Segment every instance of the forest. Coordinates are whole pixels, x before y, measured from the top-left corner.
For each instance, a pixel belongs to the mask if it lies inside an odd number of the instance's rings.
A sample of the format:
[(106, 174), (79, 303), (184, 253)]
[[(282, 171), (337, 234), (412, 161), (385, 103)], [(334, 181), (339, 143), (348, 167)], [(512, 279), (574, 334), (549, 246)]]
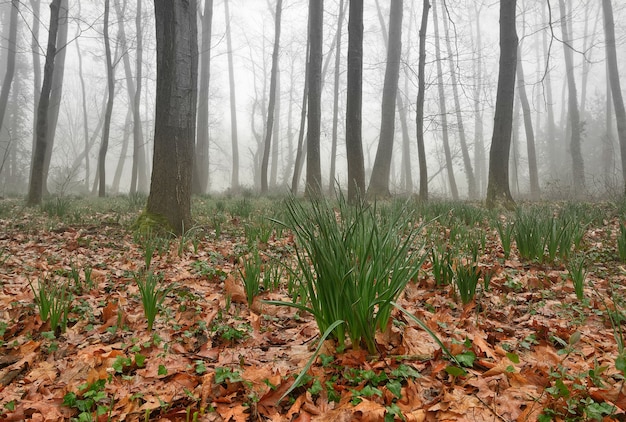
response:
[(626, 316), (626, 117), (621, 88), (626, 7), (611, 0), (476, 0), (264, 0), (105, 0), (96, 3), (73, 0), (0, 1), (0, 403), (0, 420), (89, 421), (254, 421), (615, 420), (626, 419), (626, 357), (623, 328)]

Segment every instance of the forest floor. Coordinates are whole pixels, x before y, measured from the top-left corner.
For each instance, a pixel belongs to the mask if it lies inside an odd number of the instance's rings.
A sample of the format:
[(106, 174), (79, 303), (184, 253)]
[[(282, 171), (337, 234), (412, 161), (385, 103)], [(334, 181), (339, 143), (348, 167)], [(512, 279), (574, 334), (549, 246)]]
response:
[[(471, 204), (439, 203), (418, 208), (416, 216), (426, 219), (438, 216), (424, 235), (427, 256), (417, 278), (409, 283), (397, 302), (423, 321), (458, 360), (454, 364), (429, 333), (397, 310), (387, 330), (377, 335), (378, 354), (373, 356), (356, 347), (338, 351), (334, 341), (327, 340), (300, 385), (279, 402), (319, 345), (320, 333), (312, 315), (263, 302), (264, 298), (290, 301), (298, 283), (278, 266), (295, 260), (293, 233), (273, 225), (267, 217), (280, 218), (281, 199), (204, 198), (193, 201), (196, 225), (180, 238), (141, 238), (132, 228), (146, 198), (122, 197), (103, 200), (53, 199), (39, 208), (24, 208), (21, 199), (0, 201), (0, 421), (36, 420), (218, 421), (350, 421), (437, 421), (625, 420), (626, 400), (622, 325), (626, 318), (626, 268), (620, 258), (620, 224), (626, 217), (624, 204), (545, 204), (535, 207), (550, 215), (576, 215), (582, 236), (562, 258), (521, 259), (516, 240), (504, 245), (497, 226), (513, 222), (516, 214), (498, 215)], [(137, 282), (149, 265), (165, 295), (151, 332), (148, 327)], [(455, 288), (454, 271), (473, 253), (480, 277), (475, 297), (463, 305)], [(263, 292), (248, 306), (240, 272), (253, 249), (259, 251)], [(49, 286), (50, 302), (68, 304), (67, 326), (51, 330), (51, 320), (42, 321), (34, 293), (41, 294), (41, 286)], [(580, 297), (574, 287), (577, 267), (583, 270), (584, 288)], [(450, 266), (438, 265), (448, 256)]]

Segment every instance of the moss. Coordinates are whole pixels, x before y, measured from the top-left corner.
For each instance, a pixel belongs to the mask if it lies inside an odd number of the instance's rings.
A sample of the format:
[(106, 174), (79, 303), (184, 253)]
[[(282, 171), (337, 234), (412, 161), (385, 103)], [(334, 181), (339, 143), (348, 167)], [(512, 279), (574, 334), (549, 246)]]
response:
[(151, 234), (170, 235), (175, 231), (168, 221), (165, 216), (149, 212), (144, 209), (132, 226), (132, 229), (136, 232), (143, 235)]

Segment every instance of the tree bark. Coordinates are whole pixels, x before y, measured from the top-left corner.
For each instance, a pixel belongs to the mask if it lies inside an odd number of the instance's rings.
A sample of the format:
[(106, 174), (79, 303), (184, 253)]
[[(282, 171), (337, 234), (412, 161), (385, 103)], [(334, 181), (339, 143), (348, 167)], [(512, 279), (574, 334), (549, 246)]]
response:
[(571, 130), (570, 145), (570, 149), (572, 160), (573, 186), (577, 194), (581, 194), (585, 187), (584, 163), (581, 150), (581, 128), (575, 77), (574, 72), (573, 54), (571, 44), (572, 40), (570, 35), (566, 17), (565, 4), (564, 0), (559, 0), (559, 4), (561, 15), (561, 28), (563, 36), (563, 44), (567, 76), (569, 121)]
[(387, 49), (387, 60), (382, 100), (381, 124), (378, 147), (368, 190), (368, 196), (375, 197), (390, 197), (389, 183), (395, 131), (396, 99), (398, 88), (399, 72), (401, 53), (401, 35), (403, 8), (403, 0), (391, 0), (390, 6), (389, 33)]
[(520, 49), (518, 47), (517, 58), (517, 69), (518, 91), (519, 97), (521, 104), (523, 115), (526, 138), (530, 184), (530, 195), (532, 200), (538, 200), (540, 195), (540, 190), (538, 174), (536, 153), (535, 146), (535, 139), (530, 106), (525, 87), (525, 81)]
[(32, 206), (41, 204), (44, 187), (44, 163), (48, 144), (47, 140), (48, 110), (52, 85), (52, 80), (54, 73), (54, 66), (56, 51), (57, 34), (59, 26), (59, 11), (61, 0), (52, 0), (50, 7), (50, 22), (43, 79), (37, 112), (36, 140), (31, 171), (27, 201), (27, 205)]
[(30, 0), (33, 16), (33, 21), (31, 27), (31, 48), (33, 67), (33, 109), (35, 115), (33, 119), (33, 129), (31, 163), (31, 169), (34, 161), (34, 153), (36, 148), (37, 136), (37, 118), (36, 114), (38, 109), (40, 93), (41, 93), (41, 71), (39, 38), (40, 26), (40, 12), (41, 0)]
[(109, 30), (110, 0), (105, 0), (104, 11), (104, 37), (106, 61), (107, 78), (108, 88), (108, 93), (101, 144), (98, 156), (98, 172), (99, 176), (98, 197), (105, 197), (106, 193), (106, 156), (108, 149), (109, 138), (113, 105), (115, 93), (115, 85), (113, 61), (110, 43)]
[(604, 19), (605, 39), (607, 62), (611, 92), (616, 118), (622, 168), (622, 174), (624, 185), (623, 193), (626, 195), (626, 111), (623, 99), (617, 60), (613, 11), (611, 0), (602, 0), (603, 15)]
[(47, 185), (48, 177), (55, 138), (58, 119), (63, 92), (64, 70), (68, 33), (68, 0), (61, 0), (59, 12), (59, 20), (56, 45), (55, 69), (52, 84), (48, 110), (47, 131), (47, 146), (44, 164), (43, 183), (44, 192), (48, 192)]
[(428, 17), (430, 6), (429, 0), (423, 0), (423, 6), (421, 22), (419, 30), (419, 50), (418, 73), (418, 92), (416, 102), (416, 127), (419, 168), (420, 170), (420, 178), (419, 197), (421, 201), (428, 201), (428, 174), (425, 149), (424, 136), (424, 108), (425, 86), (426, 40)]
[(2, 131), (4, 118), (6, 113), (11, 86), (15, 72), (16, 56), (17, 25), (19, 6), (19, 0), (11, 0), (11, 8), (8, 39), (8, 46), (7, 65), (1, 90), (0, 91), (0, 131)]
[(482, 95), (483, 73), (482, 43), (480, 18), (481, 10), (475, 3), (474, 7), (476, 23), (476, 42), (474, 64), (475, 73), (474, 106), (474, 142), (475, 146), (474, 150), (475, 173), (478, 195), (482, 195), (485, 191), (487, 183), (487, 179), (486, 162), (483, 129)]
[(198, 60), (196, 6), (196, 0), (155, 0), (157, 67), (157, 78), (153, 168), (150, 191), (146, 208), (147, 214), (164, 217), (173, 231), (179, 235), (191, 227), (191, 187), (192, 181), (197, 100), (197, 82)]
[(209, 92), (210, 70), (211, 40), (213, 9), (213, 0), (205, 0), (205, 4), (202, 19), (202, 41), (199, 59), (200, 63), (200, 76), (198, 96), (198, 110), (196, 142), (196, 151), (194, 163), (193, 192), (196, 194), (203, 194), (208, 192), (209, 186), (210, 163), (209, 146)]
[(335, 191), (335, 181), (337, 146), (339, 119), (339, 100), (340, 82), (341, 60), (341, 42), (342, 38), (343, 22), (345, 15), (344, 0), (340, 0), (339, 7), (339, 12), (337, 24), (335, 55), (334, 89), (333, 92), (333, 114), (332, 133), (329, 182), (329, 194)]
[(141, 100), (143, 80), (142, 74), (143, 58), (142, 9), (142, 0), (137, 0), (137, 7), (135, 19), (136, 37), (136, 46), (135, 77), (136, 81), (134, 96), (132, 100), (133, 126), (133, 150), (130, 193), (138, 192), (147, 193), (148, 189), (146, 154), (144, 142), (143, 127), (141, 116)]
[(348, 175), (348, 203), (355, 203), (365, 192), (365, 181), (364, 162), (362, 142), (362, 84), (363, 62), (363, 0), (350, 0), (348, 30), (349, 34), (348, 47), (347, 80), (346, 121), (346, 144)]
[(456, 117), (457, 121), (459, 138), (464, 167), (466, 175), (468, 188), (468, 196), (470, 200), (477, 198), (476, 182), (468, 148), (461, 110), (461, 108), (458, 91), (458, 85), (455, 66), (453, 58), (453, 53), (451, 45), (447, 18), (443, 15), (443, 22), (446, 46), (450, 71), (450, 81), (452, 86)]
[(514, 209), (515, 204), (511, 195), (509, 186), (508, 169), (512, 124), (517, 58), (518, 40), (515, 21), (516, 13), (516, 0), (500, 0), (500, 21), (499, 25), (500, 39), (500, 50), (499, 71), (493, 134), (490, 152), (489, 173), (486, 202), (487, 208), (494, 208), (500, 205), (508, 209)]
[(433, 17), (434, 25), (435, 45), (437, 69), (439, 102), (441, 118), (443, 143), (448, 180), (450, 187), (452, 197), (455, 201), (459, 199), (458, 189), (455, 178), (452, 157), (449, 143), (447, 114), (447, 110), (443, 81), (442, 61), (441, 56), (439, 31), (438, 26), (437, 7), (435, 1), (433, 0)]
[(308, 105), (307, 128), (307, 165), (305, 195), (309, 197), (316, 197), (321, 195), (321, 174), (320, 151), (321, 117), (321, 97), (323, 46), (323, 20), (324, 4), (323, 0), (309, 0), (309, 40), (310, 46), (308, 66), (309, 66), (309, 86)]
[(224, 0), (226, 26), (227, 54), (229, 73), (230, 108), (231, 126), (232, 160), (231, 190), (234, 192), (238, 192), (239, 188), (239, 159), (238, 142), (237, 119), (236, 95), (235, 80), (233, 60), (232, 42), (229, 5), (229, 0)]
[(267, 112), (267, 123), (265, 129), (265, 135), (264, 148), (261, 166), (261, 192), (265, 195), (268, 191), (268, 170), (274, 121), (274, 115), (277, 91), (277, 80), (279, 60), (280, 38), (281, 27), (282, 5), (282, 0), (277, 0), (275, 16), (275, 37), (272, 56), (272, 64), (270, 80), (270, 87), (269, 100)]

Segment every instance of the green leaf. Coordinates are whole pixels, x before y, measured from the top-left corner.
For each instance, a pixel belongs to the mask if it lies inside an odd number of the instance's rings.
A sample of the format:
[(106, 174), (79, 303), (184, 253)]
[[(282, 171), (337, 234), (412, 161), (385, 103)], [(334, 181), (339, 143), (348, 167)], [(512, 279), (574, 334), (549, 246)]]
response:
[(312, 384), (311, 387), (309, 387), (307, 391), (312, 395), (314, 396), (320, 394), (323, 390), (323, 388), (319, 380), (320, 379), (315, 379)]
[(514, 353), (508, 352), (510, 353), (506, 353), (507, 358), (512, 362), (516, 364), (519, 364), (520, 360), (518, 355), (515, 353)]
[(413, 378), (418, 378), (421, 376), (419, 372), (411, 366), (402, 363), (399, 367), (391, 371), (391, 376), (398, 378), (402, 378), (406, 379)]
[(164, 376), (168, 374), (168, 370), (167, 369), (164, 365), (160, 364), (158, 368), (158, 375), (160, 376)]
[(451, 365), (450, 365), (445, 368), (446, 372), (451, 375), (457, 377), (459, 377), (467, 375), (467, 373), (463, 368)]
[(476, 358), (476, 356), (473, 352), (469, 351), (468, 351), (455, 355), (457, 362), (466, 367), (472, 367)]
[(386, 385), (387, 389), (398, 398), (401, 398), (401, 390), (402, 386), (399, 380), (390, 380)]
[(146, 356), (143, 355), (139, 353), (136, 353), (135, 356), (135, 362), (138, 368), (143, 368), (145, 365)]
[(626, 374), (626, 355), (624, 354), (619, 354), (615, 360), (615, 365), (617, 370), (618, 370), (623, 373), (621, 374)]

